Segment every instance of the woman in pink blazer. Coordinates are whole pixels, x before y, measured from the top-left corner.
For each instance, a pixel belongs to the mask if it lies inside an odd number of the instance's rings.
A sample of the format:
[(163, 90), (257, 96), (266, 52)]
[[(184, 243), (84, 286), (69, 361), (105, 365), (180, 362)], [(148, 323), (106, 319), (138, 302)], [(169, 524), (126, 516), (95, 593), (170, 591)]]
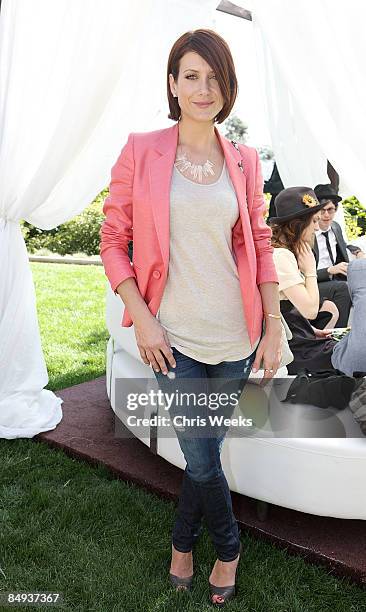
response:
[[(178, 382), (199, 380), (208, 398), (204, 406), (172, 405), (169, 413), (187, 463), (172, 538), (171, 582), (178, 589), (190, 589), (193, 576), (192, 548), (204, 517), (218, 557), (209, 578), (210, 601), (220, 607), (235, 594), (235, 575), (241, 548), (238, 526), (233, 513), (230, 492), (220, 461), (220, 452), (228, 426), (212, 427), (210, 393), (221, 388), (217, 379), (235, 382), (231, 387), (241, 391), (252, 369), (256, 371), (264, 361), (264, 377), (270, 379), (279, 367), (281, 330), (277, 276), (272, 258), (271, 231), (264, 221), (263, 183), (258, 155), (255, 149), (232, 142), (221, 135), (214, 123), (221, 123), (229, 116), (237, 94), (237, 81), (232, 57), (226, 42), (212, 30), (201, 29), (183, 34), (172, 47), (167, 66), (167, 91), (172, 127), (146, 133), (131, 133), (111, 173), (110, 194), (104, 205), (105, 218), (101, 231), (101, 257), (112, 288), (126, 304), (121, 326), (133, 326), (141, 359), (152, 367), (160, 387), (166, 392), (174, 390)], [(194, 436), (191, 423), (199, 415), (204, 419), (205, 437)], [(230, 416), (235, 407), (219, 407), (223, 415)], [(128, 242), (133, 239), (132, 265), (128, 255)], [(267, 324), (262, 334), (263, 318)]]

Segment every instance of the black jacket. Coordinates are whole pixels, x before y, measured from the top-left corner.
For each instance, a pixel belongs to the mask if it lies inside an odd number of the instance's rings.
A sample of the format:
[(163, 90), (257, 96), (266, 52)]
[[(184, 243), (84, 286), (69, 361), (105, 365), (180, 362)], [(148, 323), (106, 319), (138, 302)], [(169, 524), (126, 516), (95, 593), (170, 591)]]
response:
[[(341, 226), (337, 222), (333, 221), (331, 227), (336, 237), (337, 245), (337, 254), (336, 263), (343, 262), (349, 262), (349, 259), (347, 251), (346, 243), (343, 236)], [(327, 268), (317, 269), (317, 278), (318, 282), (322, 282), (332, 280), (332, 276), (327, 272)], [(315, 238), (313, 250), (317, 266), (319, 261), (319, 250), (317, 242), (317, 238)], [(336, 278), (341, 278), (346, 281), (346, 277), (342, 275), (335, 275)]]

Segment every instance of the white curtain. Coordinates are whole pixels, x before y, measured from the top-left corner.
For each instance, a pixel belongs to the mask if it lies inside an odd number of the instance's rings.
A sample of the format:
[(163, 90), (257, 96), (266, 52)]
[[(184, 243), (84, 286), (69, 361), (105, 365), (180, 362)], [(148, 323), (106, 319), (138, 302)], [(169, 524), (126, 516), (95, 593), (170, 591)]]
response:
[(169, 126), (165, 76), (168, 53), (175, 39), (189, 29), (211, 26), (218, 0), (140, 0), (133, 3), (127, 0), (3, 0), (0, 17), (0, 438), (32, 437), (40, 432), (55, 428), (62, 418), (61, 400), (45, 388), (48, 378), (39, 335), (33, 281), (19, 223), (22, 218), (43, 229), (50, 229), (70, 219), (86, 207), (109, 182), (111, 169), (130, 131), (145, 131)]
[(329, 183), (326, 169), (328, 159), (340, 176), (340, 194), (343, 198), (355, 194), (366, 206), (366, 183), (364, 177), (366, 162), (366, 125), (364, 119), (366, 104), (366, 84), (365, 73), (366, 39), (364, 35), (364, 26), (366, 18), (366, 6), (363, 0), (350, 0), (345, 3), (339, 0), (256, 0), (251, 0), (256, 38), (256, 46), (261, 72), (268, 117), (275, 155), (281, 177), (285, 186), (304, 185), (314, 186), (318, 183)]

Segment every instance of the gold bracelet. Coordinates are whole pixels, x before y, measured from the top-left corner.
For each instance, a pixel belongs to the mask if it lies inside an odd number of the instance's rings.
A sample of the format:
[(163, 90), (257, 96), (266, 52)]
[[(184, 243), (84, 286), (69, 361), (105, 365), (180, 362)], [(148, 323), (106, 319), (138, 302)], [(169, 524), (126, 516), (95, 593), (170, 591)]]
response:
[(270, 313), (268, 313), (264, 312), (265, 315), (269, 317), (277, 319), (281, 319), (281, 315), (277, 315)]
[(305, 278), (312, 277), (317, 278), (317, 274), (305, 274), (305, 276), (304, 274)]

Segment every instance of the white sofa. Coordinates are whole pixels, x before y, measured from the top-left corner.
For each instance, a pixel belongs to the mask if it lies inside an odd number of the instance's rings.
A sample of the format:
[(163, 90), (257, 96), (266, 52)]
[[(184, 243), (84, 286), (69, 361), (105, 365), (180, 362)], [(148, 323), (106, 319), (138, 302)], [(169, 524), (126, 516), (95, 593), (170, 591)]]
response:
[[(364, 482), (366, 467), (366, 442), (350, 410), (322, 409), (310, 406), (294, 405), (280, 402), (293, 378), (275, 380), (270, 399), (263, 395), (264, 391), (251, 379), (243, 394), (251, 398), (257, 415), (261, 414), (264, 425), (257, 434), (252, 430), (244, 437), (226, 437), (222, 450), (222, 463), (231, 490), (262, 501), (316, 515), (354, 519), (366, 519), (366, 489)], [(142, 362), (136, 343), (133, 327), (122, 328), (121, 323), (124, 307), (120, 298), (107, 286), (106, 321), (110, 336), (107, 348), (107, 391), (112, 408), (116, 413), (115, 382), (117, 378), (155, 379), (152, 369)], [(174, 465), (184, 469), (185, 461), (174, 432), (169, 436), (159, 437), (159, 427), (156, 448), (158, 454)], [(308, 423), (307, 436), (327, 430), (324, 437), (295, 437), (299, 431), (304, 435), (304, 423)], [(146, 435), (140, 437), (142, 442), (150, 447), (150, 437)], [(333, 433), (342, 437), (329, 437)], [(240, 404), (236, 412), (243, 408)]]

